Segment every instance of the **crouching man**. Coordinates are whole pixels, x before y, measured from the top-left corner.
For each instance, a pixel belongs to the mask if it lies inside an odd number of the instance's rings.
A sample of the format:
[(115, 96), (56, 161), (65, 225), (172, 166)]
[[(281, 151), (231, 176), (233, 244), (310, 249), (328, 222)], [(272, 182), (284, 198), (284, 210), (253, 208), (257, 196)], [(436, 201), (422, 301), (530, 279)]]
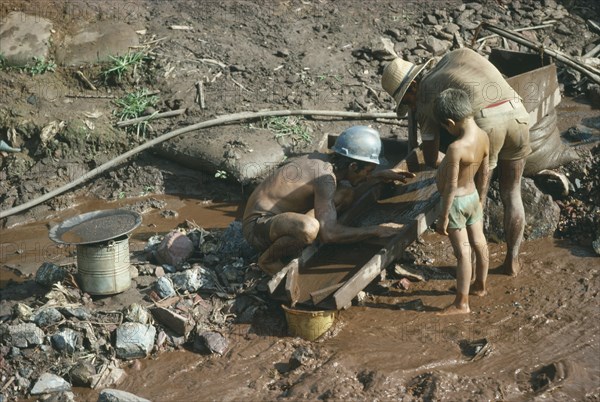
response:
[(350, 227), (338, 223), (338, 212), (352, 203), (356, 186), (368, 180), (390, 181), (395, 180), (404, 182), (407, 177), (414, 177), (412, 173), (391, 168), (372, 173), (379, 163), (381, 144), (379, 133), (374, 129), (364, 126), (354, 126), (345, 130), (337, 139), (330, 154), (314, 153), (295, 159), (276, 170), (257, 187), (248, 199), (243, 219), (243, 233), (247, 241), (261, 252), (258, 262), (259, 267), (271, 276), (285, 267), (282, 258), (298, 256), (303, 248), (318, 239), (324, 243), (351, 243), (374, 237), (381, 238), (394, 236), (402, 226), (392, 223), (363, 227)]

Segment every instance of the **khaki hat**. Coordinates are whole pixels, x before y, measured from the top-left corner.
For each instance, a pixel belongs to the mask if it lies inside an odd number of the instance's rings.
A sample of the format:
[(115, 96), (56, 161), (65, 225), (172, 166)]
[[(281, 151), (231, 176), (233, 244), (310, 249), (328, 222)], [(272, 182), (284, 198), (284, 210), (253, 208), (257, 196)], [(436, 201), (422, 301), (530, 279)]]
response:
[(416, 65), (400, 58), (396, 58), (386, 66), (383, 73), (381, 85), (394, 99), (397, 105), (395, 110), (398, 116), (405, 116), (408, 112), (408, 106), (400, 103), (411, 83), (416, 77), (433, 59), (429, 59), (424, 63), (420, 65)]

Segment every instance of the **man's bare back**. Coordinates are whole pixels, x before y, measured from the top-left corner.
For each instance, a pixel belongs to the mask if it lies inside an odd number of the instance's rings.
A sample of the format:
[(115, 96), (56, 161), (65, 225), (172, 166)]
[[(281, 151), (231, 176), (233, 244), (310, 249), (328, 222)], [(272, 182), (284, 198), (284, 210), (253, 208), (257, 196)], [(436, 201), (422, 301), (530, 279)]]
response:
[(296, 158), (275, 171), (260, 184), (247, 201), (244, 219), (254, 214), (260, 214), (267, 213), (275, 215), (287, 212), (305, 213), (314, 208), (314, 200), (315, 182), (322, 181), (330, 181), (332, 185), (336, 187), (336, 179), (333, 171), (333, 167), (326, 154), (315, 153)]

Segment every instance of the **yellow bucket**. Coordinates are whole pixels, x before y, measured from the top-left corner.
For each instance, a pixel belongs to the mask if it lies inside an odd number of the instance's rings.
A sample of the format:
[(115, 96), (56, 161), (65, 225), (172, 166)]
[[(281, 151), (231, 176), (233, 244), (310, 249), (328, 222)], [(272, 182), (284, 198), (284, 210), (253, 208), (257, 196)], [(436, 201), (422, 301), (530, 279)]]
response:
[(296, 310), (282, 305), (286, 317), (288, 328), (288, 333), (293, 336), (297, 336), (310, 341), (314, 341), (326, 332), (331, 327), (335, 320), (337, 314), (337, 310), (319, 311)]

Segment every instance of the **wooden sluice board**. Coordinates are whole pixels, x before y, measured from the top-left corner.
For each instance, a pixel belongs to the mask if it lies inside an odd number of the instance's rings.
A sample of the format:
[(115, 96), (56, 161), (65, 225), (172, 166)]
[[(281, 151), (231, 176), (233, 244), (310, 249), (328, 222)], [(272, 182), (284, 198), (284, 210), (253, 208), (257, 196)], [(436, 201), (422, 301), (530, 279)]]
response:
[(352, 299), (374, 279), (384, 268), (401, 254), (434, 220), (439, 199), (435, 181), (436, 170), (425, 167), (421, 151), (417, 149), (396, 166), (415, 173), (416, 177), (406, 183), (392, 186), (385, 184), (373, 188), (365, 194), (340, 218), (343, 223), (352, 226), (364, 226), (392, 222), (404, 225), (399, 234), (389, 239), (381, 239), (352, 244), (335, 244), (322, 245), (314, 244), (305, 249), (301, 256), (293, 260), (269, 282), (269, 289), (274, 296), (281, 287), (285, 290), (278, 294), (292, 306), (296, 304), (324, 309), (339, 309), (349, 306)]

